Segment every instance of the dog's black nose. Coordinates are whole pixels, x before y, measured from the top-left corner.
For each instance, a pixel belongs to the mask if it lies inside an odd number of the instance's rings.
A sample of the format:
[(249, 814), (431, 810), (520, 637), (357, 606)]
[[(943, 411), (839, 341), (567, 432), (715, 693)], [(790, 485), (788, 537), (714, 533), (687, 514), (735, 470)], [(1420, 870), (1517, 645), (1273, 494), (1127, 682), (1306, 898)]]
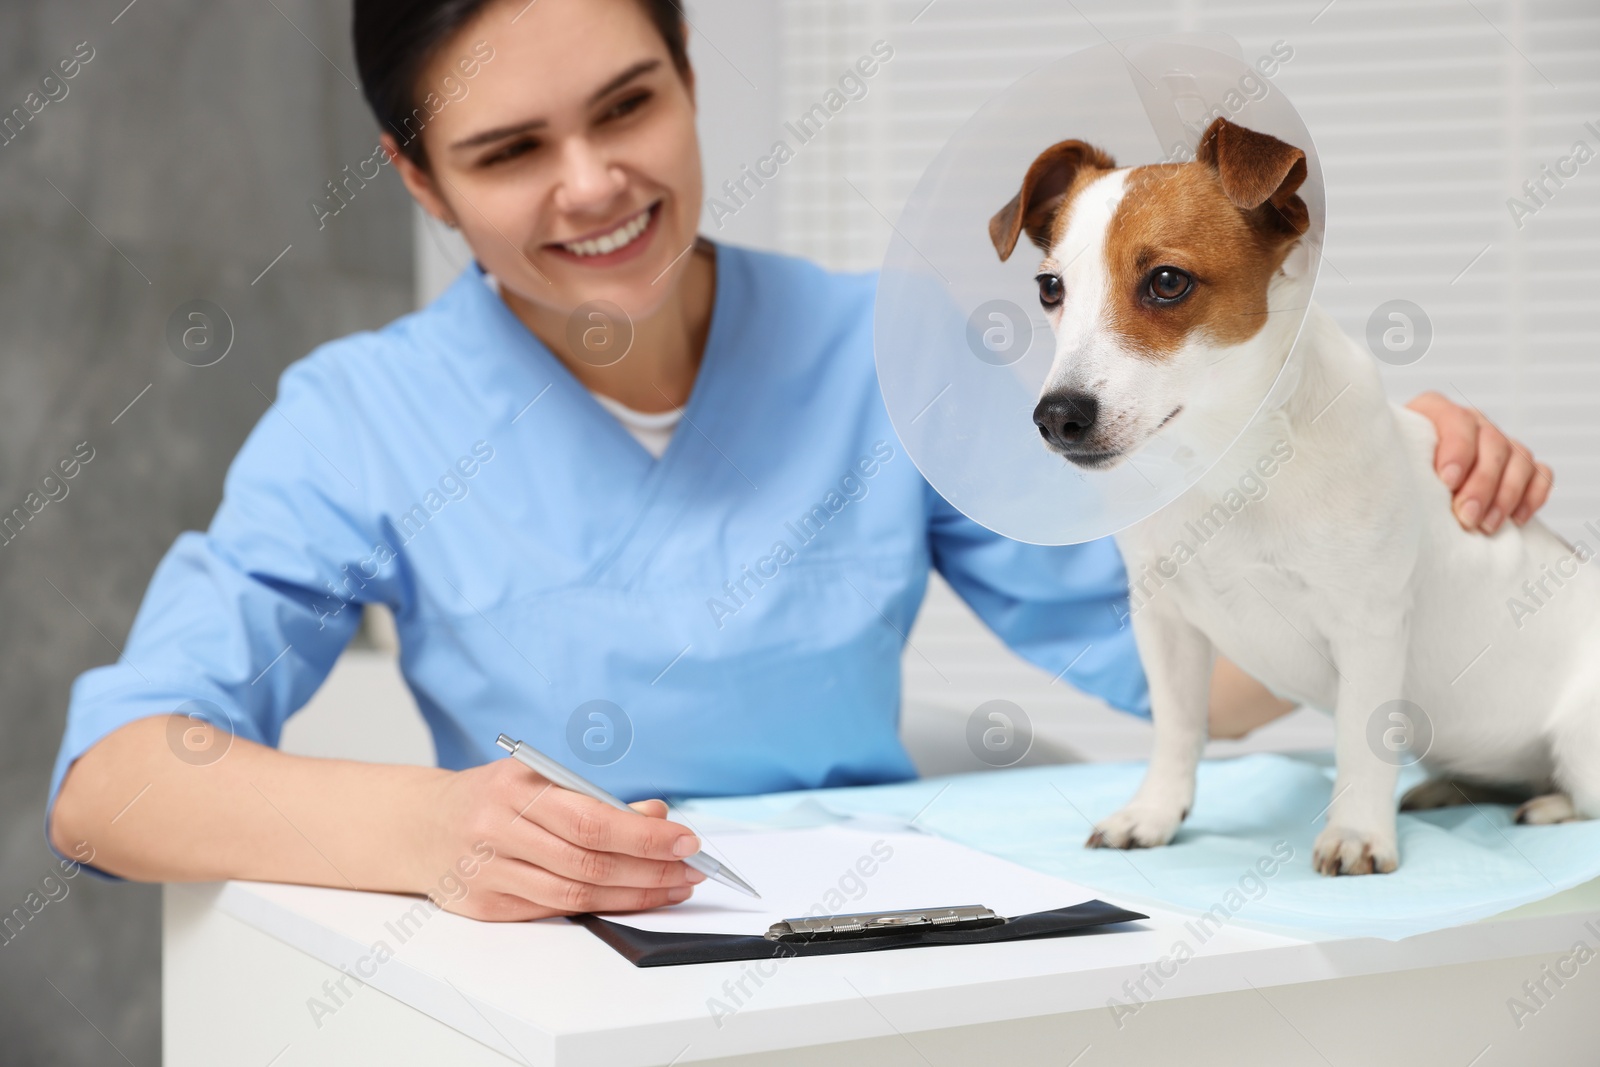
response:
[(1097, 418), (1098, 408), (1097, 400), (1092, 395), (1075, 393), (1049, 394), (1039, 402), (1034, 413), (1034, 421), (1046, 442), (1057, 447), (1065, 447), (1080, 444), (1090, 432)]

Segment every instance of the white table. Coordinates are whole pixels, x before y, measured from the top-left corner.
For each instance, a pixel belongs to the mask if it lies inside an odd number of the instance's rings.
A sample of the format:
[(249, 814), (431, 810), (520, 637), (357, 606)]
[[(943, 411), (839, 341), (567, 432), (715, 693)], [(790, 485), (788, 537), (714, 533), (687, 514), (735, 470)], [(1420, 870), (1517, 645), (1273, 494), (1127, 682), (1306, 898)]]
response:
[[(1183, 917), (1165, 912), (1109, 933), (1027, 942), (920, 949), (766, 962), (760, 986), (747, 976), (754, 962), (639, 969), (584, 930), (561, 919), (523, 924), (482, 924), (440, 911), (398, 927), (416, 898), (243, 882), (166, 888), (164, 998), (167, 1065), (431, 1064), (634, 1065), (704, 1062), (735, 1064), (1150, 1064), (1577, 1065), (1599, 1061), (1600, 964), (1586, 963), (1518, 1030), (1505, 1002), (1578, 940), (1600, 946), (1600, 880), (1507, 916), (1398, 942), (1351, 940), (1314, 943), (1226, 926), (1157, 989), (1145, 968), (1184, 936)], [(1153, 998), (1118, 1026), (1106, 1000), (1143, 976)], [(707, 1001), (735, 1002), (723, 983), (744, 979), (746, 992), (733, 1016), (715, 1022)], [(372, 946), (382, 937), (394, 958), (377, 964)]]
[[(1040, 941), (789, 959), (756, 988), (746, 962), (638, 970), (584, 929), (560, 920), (528, 924), (483, 924), (435, 913), (361, 986), (339, 968), (359, 965), (387, 922), (396, 922), (417, 899), (245, 882), (166, 888), (164, 915), (164, 1030), (167, 1067), (344, 1064), (502, 1065), (767, 1064), (897, 1067), (1035, 1064), (1070, 1065), (1403, 1065), (1589, 1067), (1600, 1062), (1600, 957), (1579, 967), (1533, 1014), (1515, 1023), (1507, 999), (1519, 996), (1580, 939), (1600, 952), (1599, 880), (1494, 919), (1398, 942), (1348, 940), (1314, 943), (1233, 926), (1225, 928), (1158, 989), (1120, 1028), (1106, 1004), (1182, 937), (1182, 916), (1160, 912), (1119, 932)], [(347, 655), (311, 706), (285, 732), (286, 749), (424, 763), (432, 759), (421, 722), (391, 717), (409, 698), (382, 657)], [(1057, 758), (1123, 758), (1147, 745), (1142, 725), (1102, 709), (1075, 709), (1071, 734), (1040, 721), (1040, 738)], [(1244, 743), (1213, 744), (1208, 755), (1323, 741), (1324, 721), (1292, 717)], [(743, 977), (750, 995), (719, 1028), (707, 1004)], [(922, 721), (958, 726), (971, 700), (956, 697), (918, 712)], [(392, 749), (376, 753), (355, 738), (380, 714), (392, 718), (381, 733)], [(926, 772), (960, 771), (959, 753), (947, 753)]]

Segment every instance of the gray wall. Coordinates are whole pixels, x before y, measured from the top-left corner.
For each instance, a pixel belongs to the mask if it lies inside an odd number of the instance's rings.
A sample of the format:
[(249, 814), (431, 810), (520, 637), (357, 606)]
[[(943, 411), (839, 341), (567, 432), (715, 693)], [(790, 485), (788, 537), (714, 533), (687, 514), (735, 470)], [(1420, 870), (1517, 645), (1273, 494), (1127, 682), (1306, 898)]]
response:
[[(115, 659), (156, 562), (181, 530), (205, 528), (215, 508), (227, 463), (271, 399), (281, 369), (322, 341), (387, 321), (413, 306), (413, 249), (449, 273), (461, 265), (413, 226), (408, 197), (389, 171), (319, 232), (308, 203), (344, 166), (369, 156), (377, 134), (358, 92), (348, 41), (348, 3), (211, 1), (113, 0), (94, 11), (44, 0), (9, 0), (0, 16), (0, 117), (21, 106), (60, 59), (86, 40), (95, 54), (0, 153), (0, 515), (18, 507), (60, 459), (87, 440), (95, 457), (0, 553), (0, 916), (22, 906), (56, 868), (42, 837), (43, 802), (72, 680), (81, 670)], [(160, 1061), (159, 890), (149, 886), (106, 883), (80, 874), (0, 949), (0, 1065)], [(779, 97), (777, 9), (740, 0), (702, 0), (690, 6), (708, 189), (769, 145)], [(199, 297), (220, 305), (232, 320), (236, 339), (221, 363), (199, 368), (176, 359), (164, 338), (169, 315)], [(741, 212), (716, 237), (770, 247), (777, 232), (775, 199)]]
[[(382, 323), (412, 306), (409, 199), (389, 171), (319, 233), (307, 202), (345, 165), (369, 156), (377, 134), (356, 88), (348, 43), (348, 4), (297, 0), (150, 0), (85, 3), (8, 0), (0, 16), (0, 116), (22, 105), (57, 61), (87, 40), (95, 55), (0, 154), (0, 513), (9, 513), (79, 441), (94, 447), (94, 459), (0, 553), (0, 915), (22, 905), (54, 867), (42, 836), (43, 801), (73, 676), (115, 658), (154, 566), (178, 532), (208, 525), (228, 461), (272, 398), (281, 368), (323, 340)], [(159, 1063), (160, 1049), (159, 893), (153, 886), (108, 884), (80, 874), (0, 949), (0, 1064)], [(194, 298), (212, 299), (231, 316), (237, 336), (222, 362), (199, 369), (175, 358), (163, 337), (172, 310)]]

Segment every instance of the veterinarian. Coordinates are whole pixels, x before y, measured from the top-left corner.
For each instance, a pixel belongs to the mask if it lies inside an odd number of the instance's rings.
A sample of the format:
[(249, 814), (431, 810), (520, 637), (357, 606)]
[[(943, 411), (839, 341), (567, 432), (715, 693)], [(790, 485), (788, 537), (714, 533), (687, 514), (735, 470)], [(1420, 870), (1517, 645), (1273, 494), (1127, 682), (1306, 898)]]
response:
[[(1126, 615), (1126, 575), (1112, 540), (1051, 549), (1007, 541), (968, 521), (931, 492), (897, 442), (879, 397), (871, 346), (874, 279), (697, 238), (704, 185), (683, 20), (672, 0), (355, 0), (355, 56), (392, 165), (422, 208), (463, 234), (477, 261), (425, 310), (322, 346), (284, 373), (275, 401), (236, 456), (210, 530), (182, 534), (156, 570), (120, 660), (78, 678), (54, 775), (46, 831), (63, 856), (87, 840), (101, 872), (143, 880), (255, 879), (422, 893), (465, 859), (474, 859), (472, 890), (450, 908), (488, 920), (652, 907), (685, 898), (700, 876), (678, 861), (699, 843), (654, 797), (800, 789), (908, 779), (916, 773), (898, 738), (901, 654), (934, 567), (992, 629), (1032, 663), (1131, 714), (1148, 715), (1147, 689)], [(365, 604), (387, 604), (397, 619), (403, 671), (434, 737), (438, 769), (294, 757), (275, 750), (284, 721), (313, 694), (355, 631)], [(1542, 505), (1549, 475), (1478, 415), (1430, 393), (1413, 402), (1440, 430), (1437, 464), (1463, 525), (1489, 531)], [(553, 787), (494, 748), (502, 730), (557, 756), (636, 805), (631, 814)], [(1216, 732), (1238, 734), (1284, 709), (1264, 688), (1222, 663), (1213, 691)]]

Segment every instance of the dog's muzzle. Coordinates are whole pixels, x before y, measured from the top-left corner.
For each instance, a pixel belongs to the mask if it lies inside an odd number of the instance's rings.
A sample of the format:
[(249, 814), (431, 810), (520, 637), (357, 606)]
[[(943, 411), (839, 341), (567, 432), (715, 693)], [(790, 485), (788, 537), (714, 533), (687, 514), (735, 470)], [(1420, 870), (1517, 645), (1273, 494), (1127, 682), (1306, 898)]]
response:
[(1119, 461), (1122, 454), (1121, 450), (1095, 447), (1094, 440), (1099, 408), (1098, 401), (1092, 395), (1077, 393), (1061, 393), (1045, 396), (1035, 408), (1034, 421), (1047, 447), (1081, 468), (1095, 470), (1111, 467)]
[(1054, 450), (1067, 454), (1082, 450), (1094, 427), (1098, 414), (1098, 402), (1092, 395), (1077, 393), (1058, 393), (1044, 396), (1035, 408), (1033, 419), (1047, 445)]

